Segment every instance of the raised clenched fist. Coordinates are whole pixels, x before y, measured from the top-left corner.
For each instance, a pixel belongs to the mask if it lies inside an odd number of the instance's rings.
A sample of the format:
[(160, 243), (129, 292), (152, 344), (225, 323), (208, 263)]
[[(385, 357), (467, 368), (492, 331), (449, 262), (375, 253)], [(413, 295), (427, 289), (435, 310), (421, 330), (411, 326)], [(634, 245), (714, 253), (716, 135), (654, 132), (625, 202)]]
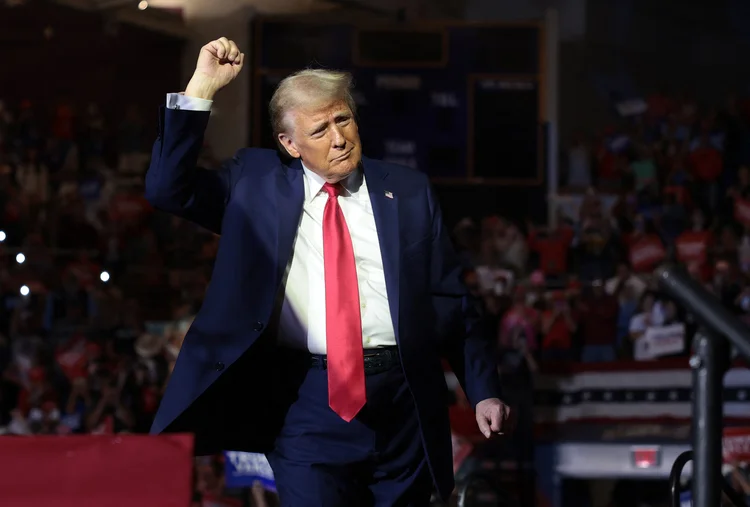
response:
[(245, 56), (233, 41), (229, 40), (224, 36), (216, 40), (210, 42), (201, 48), (194, 73), (185, 91), (185, 95), (208, 99), (213, 99), (214, 94), (231, 82), (239, 73), (243, 66)]

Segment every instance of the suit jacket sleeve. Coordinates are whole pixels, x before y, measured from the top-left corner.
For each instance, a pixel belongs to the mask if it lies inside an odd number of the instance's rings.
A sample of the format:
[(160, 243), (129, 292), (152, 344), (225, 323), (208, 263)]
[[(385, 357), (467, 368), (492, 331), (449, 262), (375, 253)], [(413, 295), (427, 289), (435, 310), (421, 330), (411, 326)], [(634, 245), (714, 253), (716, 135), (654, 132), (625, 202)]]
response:
[(480, 401), (501, 396), (493, 342), (488, 339), (484, 323), (481, 301), (470, 296), (462, 280), (462, 270), (443, 222), (442, 215), (434, 191), (430, 187), (429, 196), (432, 219), (431, 279), (433, 303), (437, 320), (437, 329), (443, 355), (448, 361), (473, 407)]
[(216, 171), (197, 167), (197, 163), (210, 113), (206, 111), (175, 110), (161, 107), (158, 136), (153, 147), (150, 166), (146, 174), (145, 189), (145, 197), (154, 207), (192, 221), (220, 235), (224, 210), (229, 200), (232, 188), (243, 171), (241, 151)]

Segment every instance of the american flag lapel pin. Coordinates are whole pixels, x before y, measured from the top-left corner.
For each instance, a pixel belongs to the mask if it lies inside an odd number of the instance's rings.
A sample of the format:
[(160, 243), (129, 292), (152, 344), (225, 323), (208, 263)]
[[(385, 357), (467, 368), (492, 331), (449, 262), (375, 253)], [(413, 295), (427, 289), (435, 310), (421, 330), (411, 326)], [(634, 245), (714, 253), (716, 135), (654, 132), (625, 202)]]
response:
[(385, 196), (386, 198), (393, 199), (393, 195), (392, 192), (388, 191), (385, 191)]

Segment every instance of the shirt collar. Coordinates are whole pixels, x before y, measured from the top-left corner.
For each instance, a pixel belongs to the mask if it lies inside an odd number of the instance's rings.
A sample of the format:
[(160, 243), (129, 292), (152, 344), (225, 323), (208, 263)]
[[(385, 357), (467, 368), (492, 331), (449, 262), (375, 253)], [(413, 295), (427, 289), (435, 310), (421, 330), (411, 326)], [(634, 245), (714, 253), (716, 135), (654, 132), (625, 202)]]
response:
[[(303, 162), (302, 166), (307, 183), (305, 190), (305, 202), (309, 203), (318, 195), (322, 193), (323, 185), (327, 182), (322, 177), (306, 167)], [(358, 193), (364, 184), (363, 172), (359, 169), (353, 173), (341, 182), (344, 191), (342, 195), (349, 197), (357, 198)]]

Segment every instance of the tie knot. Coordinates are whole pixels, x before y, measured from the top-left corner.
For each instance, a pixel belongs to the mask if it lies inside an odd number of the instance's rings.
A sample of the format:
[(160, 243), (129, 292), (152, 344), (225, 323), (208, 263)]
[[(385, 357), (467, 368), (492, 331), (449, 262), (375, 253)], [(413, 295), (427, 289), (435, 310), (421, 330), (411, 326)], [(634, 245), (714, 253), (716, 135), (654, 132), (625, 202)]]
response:
[(341, 187), (340, 183), (324, 183), (323, 188), (328, 194), (328, 196), (333, 198), (338, 197), (341, 193)]

